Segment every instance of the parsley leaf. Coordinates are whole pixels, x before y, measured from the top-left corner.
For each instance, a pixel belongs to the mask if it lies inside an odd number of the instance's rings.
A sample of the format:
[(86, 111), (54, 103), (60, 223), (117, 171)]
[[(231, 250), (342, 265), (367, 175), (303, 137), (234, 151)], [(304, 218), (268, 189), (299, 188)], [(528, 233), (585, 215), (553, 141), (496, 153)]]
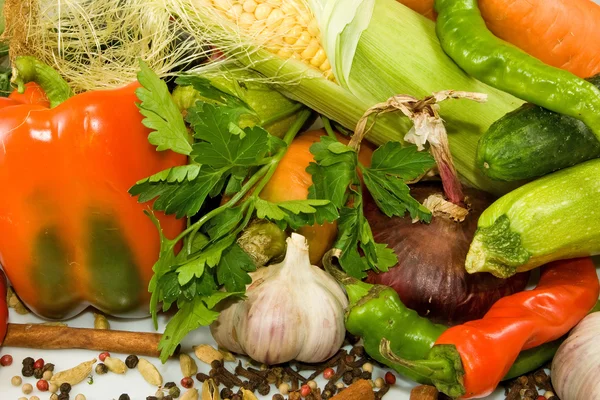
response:
[(257, 126), (241, 130), (234, 121), (226, 108), (204, 103), (200, 103), (189, 110), (188, 119), (193, 126), (195, 131), (194, 137), (202, 141), (194, 144), (191, 155), (196, 162), (218, 168), (225, 167), (257, 165), (264, 158), (268, 150), (268, 134), (266, 130)]
[(130, 195), (138, 196), (138, 202), (146, 202), (156, 198), (152, 209), (162, 211), (168, 214), (176, 214), (176, 217), (191, 216), (197, 213), (203, 205), (207, 197), (215, 186), (220, 182), (224, 171), (215, 169), (204, 165), (185, 165), (162, 171), (145, 179), (138, 181), (129, 191)]
[(295, 230), (301, 227), (316, 224), (322, 225), (326, 222), (332, 222), (338, 219), (339, 215), (336, 208), (330, 201), (314, 199), (302, 200), (286, 201), (274, 203), (258, 198), (255, 203), (257, 217), (260, 219), (268, 219), (275, 222), (279, 222), (278, 226), (282, 229), (289, 227)]
[(158, 151), (167, 150), (171, 150), (182, 154), (189, 155), (192, 149), (190, 138), (181, 113), (173, 101), (171, 95), (165, 82), (160, 79), (147, 65), (144, 61), (140, 61), (140, 71), (137, 76), (138, 80), (142, 86), (136, 90), (136, 95), (141, 102), (138, 106), (141, 114), (145, 117), (142, 122), (146, 127), (155, 130), (149, 134), (148, 139), (150, 143), (156, 146)]
[(224, 285), (225, 289), (231, 292), (244, 291), (247, 284), (251, 283), (251, 279), (248, 273), (256, 270), (256, 267), (253, 261), (248, 254), (241, 249), (236, 243), (234, 245), (225, 250), (217, 267), (217, 280), (219, 284)]

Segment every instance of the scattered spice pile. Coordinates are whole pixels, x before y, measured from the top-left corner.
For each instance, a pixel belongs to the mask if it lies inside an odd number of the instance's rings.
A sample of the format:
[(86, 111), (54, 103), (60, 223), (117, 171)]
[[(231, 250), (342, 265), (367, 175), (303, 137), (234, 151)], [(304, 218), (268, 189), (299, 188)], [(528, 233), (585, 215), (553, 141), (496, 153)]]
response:
[(556, 395), (552, 386), (550, 376), (545, 372), (551, 366), (548, 364), (533, 372), (505, 382), (505, 392), (506, 400), (561, 400)]

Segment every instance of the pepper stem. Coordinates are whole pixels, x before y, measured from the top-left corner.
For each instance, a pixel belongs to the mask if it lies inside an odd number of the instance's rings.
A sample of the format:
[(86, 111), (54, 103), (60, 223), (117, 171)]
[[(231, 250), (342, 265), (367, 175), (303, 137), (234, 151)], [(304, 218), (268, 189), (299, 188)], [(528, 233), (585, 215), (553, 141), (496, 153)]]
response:
[(390, 342), (387, 338), (382, 338), (380, 343), (379, 350), (380, 354), (388, 360), (403, 367), (408, 369), (412, 372), (430, 380), (436, 387), (440, 391), (454, 398), (458, 397), (464, 394), (465, 390), (463, 382), (464, 370), (460, 356), (453, 345), (435, 345), (430, 352), (427, 359), (421, 360), (407, 360), (399, 357), (392, 351)]
[(361, 299), (368, 295), (374, 287), (374, 285), (363, 282), (346, 274), (338, 267), (334, 266), (333, 257), (339, 257), (340, 249), (331, 249), (323, 256), (322, 263), (326, 272), (333, 276), (336, 281), (344, 286), (349, 299), (350, 306), (354, 305)]
[(15, 83), (19, 92), (23, 93), (25, 89), (25, 84), (32, 81), (38, 83), (42, 88), (46, 94), (49, 100), (51, 109), (56, 107), (74, 94), (67, 83), (56, 70), (32, 56), (19, 56), (14, 60), (13, 75), (13, 83)]

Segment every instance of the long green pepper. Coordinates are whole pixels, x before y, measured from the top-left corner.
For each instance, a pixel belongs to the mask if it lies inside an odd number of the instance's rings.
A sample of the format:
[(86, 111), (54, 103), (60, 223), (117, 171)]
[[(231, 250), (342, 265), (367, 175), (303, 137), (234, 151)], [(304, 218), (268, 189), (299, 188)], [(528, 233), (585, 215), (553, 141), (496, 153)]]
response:
[[(349, 299), (349, 305), (346, 312), (346, 330), (351, 334), (362, 338), (365, 350), (369, 356), (406, 377), (419, 383), (432, 385), (433, 381), (425, 376), (423, 367), (427, 367), (427, 359), (434, 344), (447, 327), (443, 325), (434, 323), (426, 318), (419, 316), (417, 312), (408, 308), (403, 304), (395, 290), (383, 285), (374, 285), (363, 282), (347, 275), (332, 264), (332, 251), (323, 257), (323, 266), (345, 289)], [(556, 340), (522, 352), (520, 354), (503, 380), (511, 379), (536, 369), (552, 358), (565, 337)], [(437, 375), (456, 374), (462, 377), (463, 369), (460, 359), (455, 360), (451, 357), (445, 357), (450, 364), (446, 369), (443, 363), (432, 361), (438, 370)], [(381, 353), (382, 338), (389, 340), (390, 348), (393, 353), (404, 360), (417, 361), (419, 365), (406, 366), (391, 360)], [(436, 346), (436, 352), (445, 352), (444, 346)], [(592, 311), (600, 310), (600, 300)], [(431, 376), (435, 379), (440, 376)]]
[(488, 29), (478, 7), (477, 0), (435, 0), (435, 8), (438, 13), (436, 31), (444, 51), (466, 72), (483, 82), (525, 100), (553, 111), (580, 119), (589, 127), (600, 141), (600, 90), (590, 83), (567, 71), (550, 66), (531, 56), (514, 46), (494, 36)]

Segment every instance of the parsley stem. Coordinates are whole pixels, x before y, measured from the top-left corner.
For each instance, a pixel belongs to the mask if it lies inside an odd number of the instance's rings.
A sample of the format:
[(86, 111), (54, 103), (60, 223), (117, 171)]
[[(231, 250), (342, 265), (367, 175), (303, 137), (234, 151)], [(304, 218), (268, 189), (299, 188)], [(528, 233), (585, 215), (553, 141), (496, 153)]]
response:
[(332, 138), (337, 140), (337, 137), (334, 131), (333, 130), (330, 120), (326, 117), (325, 116), (321, 116), (321, 119), (323, 123), (326, 133)]

